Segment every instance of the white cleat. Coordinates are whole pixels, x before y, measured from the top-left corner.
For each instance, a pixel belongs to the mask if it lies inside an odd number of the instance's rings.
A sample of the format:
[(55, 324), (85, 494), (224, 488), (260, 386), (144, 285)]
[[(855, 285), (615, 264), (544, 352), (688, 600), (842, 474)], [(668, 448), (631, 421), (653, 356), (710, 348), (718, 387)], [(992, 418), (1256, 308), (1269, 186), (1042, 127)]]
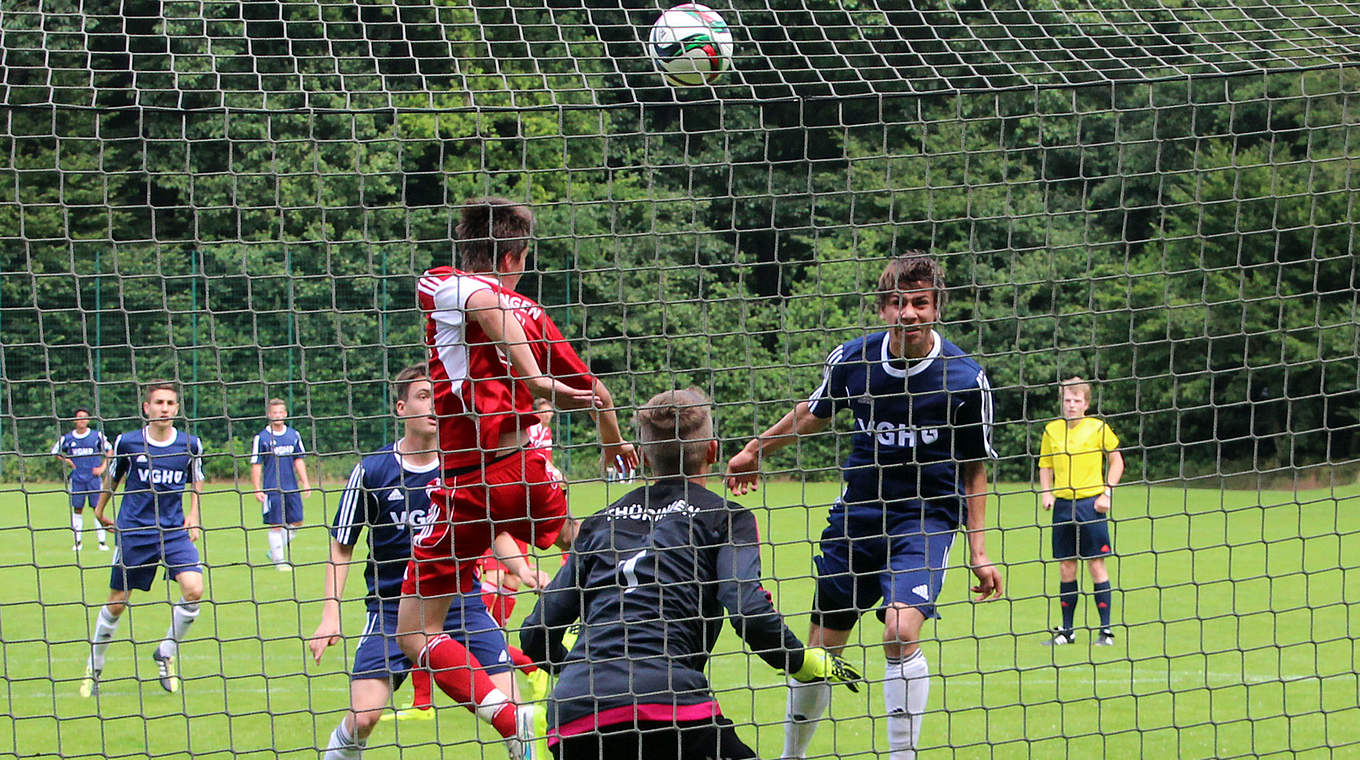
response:
[(110, 547), (105, 543), (101, 543), (97, 546), (99, 551), (104, 552), (110, 551)]
[(176, 672), (175, 665), (175, 658), (171, 656), (162, 656), (158, 648), (153, 654), (153, 659), (157, 665), (159, 685), (166, 691), (170, 693), (177, 693), (180, 687), (180, 679)]

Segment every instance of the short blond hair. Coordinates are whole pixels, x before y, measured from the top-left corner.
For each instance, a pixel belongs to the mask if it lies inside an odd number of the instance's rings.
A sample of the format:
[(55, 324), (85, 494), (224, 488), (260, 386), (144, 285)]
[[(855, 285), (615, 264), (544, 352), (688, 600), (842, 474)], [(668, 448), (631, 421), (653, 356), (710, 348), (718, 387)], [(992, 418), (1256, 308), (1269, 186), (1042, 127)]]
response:
[(664, 391), (654, 396), (636, 412), (636, 420), (641, 448), (655, 476), (692, 475), (700, 474), (707, 463), (708, 444), (713, 438), (711, 400), (698, 388)]
[(276, 398), (270, 398), (267, 402), (267, 409), (279, 406), (287, 407), (287, 402), (280, 398), (274, 397)]
[(1079, 376), (1074, 376), (1063, 380), (1060, 384), (1060, 401), (1063, 396), (1069, 389), (1081, 393), (1089, 405), (1092, 394), (1091, 384)]

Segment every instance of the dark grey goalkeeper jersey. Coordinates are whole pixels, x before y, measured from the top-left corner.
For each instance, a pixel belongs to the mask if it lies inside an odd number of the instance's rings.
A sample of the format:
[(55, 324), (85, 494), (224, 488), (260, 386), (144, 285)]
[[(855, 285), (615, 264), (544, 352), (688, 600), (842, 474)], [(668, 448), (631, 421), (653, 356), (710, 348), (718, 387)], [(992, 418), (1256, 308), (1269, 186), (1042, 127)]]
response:
[[(547, 663), (559, 676), (549, 708), (550, 742), (620, 722), (639, 720), (689, 721), (721, 714), (703, 671), (726, 616), (752, 651), (774, 668), (791, 672), (802, 668), (802, 644), (784, 623), (761, 584), (758, 526), (752, 512), (682, 478), (671, 478), (634, 490), (604, 510), (584, 520), (570, 559), (542, 594), (522, 631), (522, 649), (533, 660)], [(563, 633), (579, 618), (583, 621), (579, 638), (569, 653), (562, 646)]]

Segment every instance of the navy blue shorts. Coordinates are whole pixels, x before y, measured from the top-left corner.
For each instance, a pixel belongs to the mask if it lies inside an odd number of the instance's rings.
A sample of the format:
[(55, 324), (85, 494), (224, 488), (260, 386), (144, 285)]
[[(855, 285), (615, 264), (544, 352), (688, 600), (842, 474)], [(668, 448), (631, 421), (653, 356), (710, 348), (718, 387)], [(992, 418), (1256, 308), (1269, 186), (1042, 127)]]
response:
[(304, 512), (301, 494), (296, 491), (282, 492), (278, 491), (265, 491), (266, 499), (262, 504), (263, 524), (273, 526), (300, 523), (304, 520)]
[(120, 535), (112, 562), (110, 588), (117, 591), (140, 590), (145, 591), (150, 589), (155, 579), (157, 569), (164, 565), (166, 579), (173, 579), (183, 572), (203, 572), (196, 546), (189, 538), (187, 531), (179, 530), (163, 534), (158, 532), (125, 534)]
[(79, 475), (72, 473), (69, 483), (70, 493), (70, 505), (73, 510), (79, 511), (88, 506), (92, 508), (96, 506), (102, 486), (102, 482), (100, 476), (86, 475)]
[[(937, 505), (918, 499), (900, 499), (886, 502), (857, 495), (852, 484), (832, 508), (820, 542), (820, 555), (814, 558), (818, 573), (816, 596), (813, 607), (813, 623), (835, 630), (851, 630), (861, 615), (882, 601), (886, 605), (900, 602), (918, 610), (928, 618), (939, 618), (935, 603), (944, 582), (949, 553), (957, 533), (957, 522)], [(957, 508), (957, 499), (943, 500)]]
[[(504, 632), (492, 618), (481, 599), (480, 593), (455, 594), (443, 629), (454, 639), (463, 644), (482, 665), (485, 672), (492, 675), (513, 669)], [(380, 611), (369, 610), (365, 627), (355, 651), (351, 679), (390, 679), (394, 689), (403, 683), (411, 667), (410, 661), (399, 649), (397, 635), (397, 603), (382, 606)]]
[(1056, 499), (1053, 510), (1052, 551), (1055, 559), (1093, 559), (1112, 555), (1108, 516), (1096, 511), (1094, 507), (1096, 497), (1074, 500)]

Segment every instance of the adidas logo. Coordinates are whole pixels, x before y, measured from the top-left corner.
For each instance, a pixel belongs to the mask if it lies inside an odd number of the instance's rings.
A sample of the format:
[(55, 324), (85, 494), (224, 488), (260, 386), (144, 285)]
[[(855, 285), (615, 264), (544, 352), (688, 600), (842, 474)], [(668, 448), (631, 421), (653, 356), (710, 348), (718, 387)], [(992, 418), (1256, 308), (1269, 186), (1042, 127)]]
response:
[(912, 593), (923, 599), (929, 600), (929, 587), (925, 584), (921, 584), (916, 586), (912, 589)]
[(387, 501), (400, 501), (404, 498), (399, 489), (392, 489), (387, 496)]

